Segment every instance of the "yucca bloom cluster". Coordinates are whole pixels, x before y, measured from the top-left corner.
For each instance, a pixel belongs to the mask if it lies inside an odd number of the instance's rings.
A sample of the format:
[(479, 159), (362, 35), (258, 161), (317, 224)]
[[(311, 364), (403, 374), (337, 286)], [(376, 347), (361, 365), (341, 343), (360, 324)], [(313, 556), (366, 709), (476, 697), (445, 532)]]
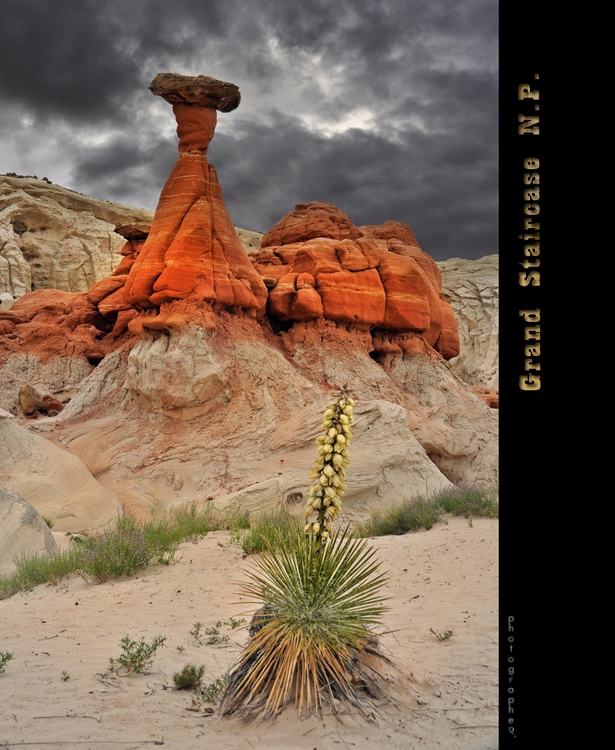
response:
[(341, 496), (346, 488), (345, 469), (350, 465), (348, 450), (352, 435), (353, 413), (354, 401), (343, 387), (336, 395), (335, 401), (328, 406), (324, 414), (323, 429), (327, 430), (326, 434), (318, 437), (316, 441), (319, 456), (310, 474), (310, 478), (315, 481), (308, 490), (308, 506), (306, 510), (306, 517), (317, 512), (317, 520), (305, 524), (305, 534), (315, 534), (318, 548), (323, 540), (330, 538), (333, 519), (341, 512)]

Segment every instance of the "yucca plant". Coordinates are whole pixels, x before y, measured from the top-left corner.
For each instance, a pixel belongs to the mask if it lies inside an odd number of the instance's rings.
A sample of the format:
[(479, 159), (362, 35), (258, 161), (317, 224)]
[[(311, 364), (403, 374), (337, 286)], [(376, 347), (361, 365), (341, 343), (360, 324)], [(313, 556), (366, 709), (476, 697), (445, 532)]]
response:
[(318, 711), (326, 701), (335, 706), (334, 699), (344, 699), (369, 714), (375, 708), (370, 699), (384, 695), (382, 677), (375, 668), (375, 658), (391, 663), (378, 649), (378, 638), (369, 627), (380, 622), (384, 599), (379, 593), (388, 576), (378, 572), (379, 564), (366, 541), (352, 536), (348, 528), (332, 535), (331, 524), (341, 505), (340, 497), (345, 488), (344, 467), (349, 466), (347, 446), (351, 436), (353, 402), (343, 387), (326, 410), (323, 425), (327, 435), (317, 440), (319, 457), (311, 475), (317, 481), (310, 490), (307, 515), (317, 512), (317, 520), (306, 524), (304, 536), (275, 550), (271, 546), (256, 562), (256, 568), (242, 588), (243, 597), (262, 605), (252, 620), (249, 643), (230, 673), (228, 685), (221, 706), (223, 714), (239, 713), (245, 715), (261, 709), (264, 717), (276, 715), (293, 695), (298, 713)]
[(231, 672), (222, 707), (223, 714), (238, 712), (244, 715), (263, 708), (263, 717), (275, 715), (293, 694), (298, 712), (318, 710), (323, 702), (333, 698), (344, 699), (361, 709), (370, 704), (369, 698), (383, 695), (382, 678), (371, 663), (373, 657), (390, 662), (378, 649), (377, 638), (368, 626), (380, 623), (384, 598), (378, 593), (386, 580), (386, 575), (378, 572), (379, 563), (365, 541), (352, 537), (347, 529), (335, 535), (317, 551), (315, 537), (310, 534), (294, 552), (283, 549), (277, 554), (264, 555), (258, 560), (256, 569), (242, 588), (245, 598), (264, 604), (252, 623), (250, 642)]

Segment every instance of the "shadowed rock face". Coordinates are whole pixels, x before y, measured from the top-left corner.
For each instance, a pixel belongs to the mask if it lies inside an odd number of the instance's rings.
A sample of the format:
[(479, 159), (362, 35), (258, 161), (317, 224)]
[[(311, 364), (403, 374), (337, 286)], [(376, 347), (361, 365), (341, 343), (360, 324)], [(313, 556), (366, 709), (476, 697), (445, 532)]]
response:
[(267, 311), (272, 318), (300, 323), (323, 318), (372, 332), (375, 351), (383, 355), (419, 352), (422, 348), (416, 334), (446, 359), (459, 355), (459, 340), (453, 311), (443, 296), (441, 275), (437, 265), (420, 247), (410, 227), (402, 223), (390, 221), (380, 226), (357, 226), (334, 205), (322, 202), (299, 203), (263, 237), (260, 253), (252, 256), (252, 260), (270, 290)]

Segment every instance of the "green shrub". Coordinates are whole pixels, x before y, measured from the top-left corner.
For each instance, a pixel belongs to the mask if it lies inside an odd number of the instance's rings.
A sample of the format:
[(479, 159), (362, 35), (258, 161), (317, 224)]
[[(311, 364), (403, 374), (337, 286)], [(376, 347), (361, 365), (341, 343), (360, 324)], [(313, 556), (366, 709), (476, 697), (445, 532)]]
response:
[(0, 576), (0, 599), (10, 596), (19, 591), (27, 591), (42, 583), (50, 582), (55, 584), (64, 578), (71, 576), (80, 568), (82, 561), (82, 554), (79, 548), (71, 546), (70, 549), (58, 551), (51, 555), (39, 555), (35, 553), (24, 553), (17, 561), (16, 570), (10, 574)]
[(401, 535), (411, 531), (415, 531), (421, 528), (430, 529), (440, 518), (441, 512), (434, 502), (418, 497), (387, 509), (374, 511), (367, 522), (358, 526), (356, 532), (360, 536), (365, 537), (389, 535)]
[(174, 674), (173, 679), (175, 686), (179, 689), (195, 689), (199, 687), (204, 673), (204, 666), (191, 664), (186, 664), (181, 671)]
[(209, 532), (220, 528), (221, 524), (214, 511), (209, 505), (199, 510), (195, 504), (190, 504), (165, 510), (157, 509), (152, 512), (152, 519), (144, 524), (148, 539), (151, 543), (161, 549), (171, 549), (175, 546), (185, 541), (197, 542), (201, 537), (206, 536)]
[(251, 528), (250, 515), (248, 510), (237, 507), (231, 507), (225, 513), (223, 522), (227, 529), (233, 532), (241, 531)]
[(119, 673), (122, 669), (126, 674), (135, 673), (143, 673), (151, 666), (156, 652), (158, 648), (164, 645), (167, 637), (159, 636), (154, 637), (149, 645), (143, 636), (139, 641), (132, 640), (128, 635), (121, 640), (122, 654), (116, 659), (110, 657), (108, 671)]
[(295, 549), (297, 545), (303, 542), (304, 533), (302, 520), (298, 519), (285, 511), (266, 513), (253, 522), (249, 530), (241, 539), (240, 544), (245, 554), (262, 553), (270, 549), (275, 551), (283, 547), (288, 550)]
[(143, 523), (126, 514), (118, 516), (105, 532), (99, 535), (72, 536), (70, 549), (48, 555), (23, 555), (17, 562), (16, 571), (7, 575), (0, 575), (0, 600), (20, 591), (28, 590), (39, 584), (47, 582), (55, 583), (64, 578), (79, 572), (85, 579), (100, 583), (109, 579), (133, 574), (155, 563), (171, 563), (179, 545), (186, 540), (195, 541), (222, 525), (209, 505), (200, 510), (193, 505), (153, 512), (151, 520)]
[(441, 642), (445, 641), (451, 638), (454, 634), (452, 630), (448, 629), (440, 633), (437, 632), (430, 628), (429, 631), (431, 633)]
[(0, 652), (0, 675), (5, 671), (6, 664), (13, 658), (13, 652)]
[(114, 525), (102, 534), (89, 538), (83, 546), (83, 559), (80, 573), (87, 580), (93, 580), (100, 583), (110, 579), (133, 574), (147, 567), (153, 562), (168, 564), (173, 558), (178, 546), (179, 542), (166, 533), (166, 526), (148, 524), (142, 525), (129, 515), (123, 515), (118, 517)]
[(366, 522), (357, 526), (356, 535), (363, 537), (404, 534), (421, 528), (430, 529), (446, 513), (467, 518), (476, 517), (498, 517), (499, 511), (497, 487), (485, 489), (465, 482), (437, 492), (427, 500), (421, 496), (416, 496), (386, 509), (373, 511)]
[(228, 673), (215, 679), (213, 683), (207, 685), (202, 689), (197, 692), (198, 697), (202, 698), (205, 702), (214, 703), (227, 688), (229, 677)]

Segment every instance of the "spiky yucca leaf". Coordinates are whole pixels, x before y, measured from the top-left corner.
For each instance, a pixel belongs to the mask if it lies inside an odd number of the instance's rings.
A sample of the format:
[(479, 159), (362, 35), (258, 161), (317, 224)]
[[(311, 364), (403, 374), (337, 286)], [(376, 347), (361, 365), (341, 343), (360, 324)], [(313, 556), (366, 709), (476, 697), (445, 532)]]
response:
[(347, 529), (335, 535), (316, 555), (316, 541), (312, 535), (307, 536), (296, 551), (283, 550), (276, 555), (271, 552), (257, 560), (257, 568), (242, 589), (247, 598), (265, 604), (260, 619), (253, 623), (251, 640), (232, 671), (222, 706), (223, 713), (228, 714), (238, 711), (244, 714), (263, 707), (265, 716), (275, 715), (293, 694), (298, 712), (316, 710), (321, 707), (323, 696), (343, 698), (358, 706), (363, 704), (356, 685), (371, 685), (373, 695), (378, 693), (377, 674), (365, 658), (370, 654), (388, 661), (376, 648), (375, 636), (367, 627), (380, 622), (384, 598), (378, 593), (388, 577), (378, 571), (379, 564), (365, 540), (352, 538)]

